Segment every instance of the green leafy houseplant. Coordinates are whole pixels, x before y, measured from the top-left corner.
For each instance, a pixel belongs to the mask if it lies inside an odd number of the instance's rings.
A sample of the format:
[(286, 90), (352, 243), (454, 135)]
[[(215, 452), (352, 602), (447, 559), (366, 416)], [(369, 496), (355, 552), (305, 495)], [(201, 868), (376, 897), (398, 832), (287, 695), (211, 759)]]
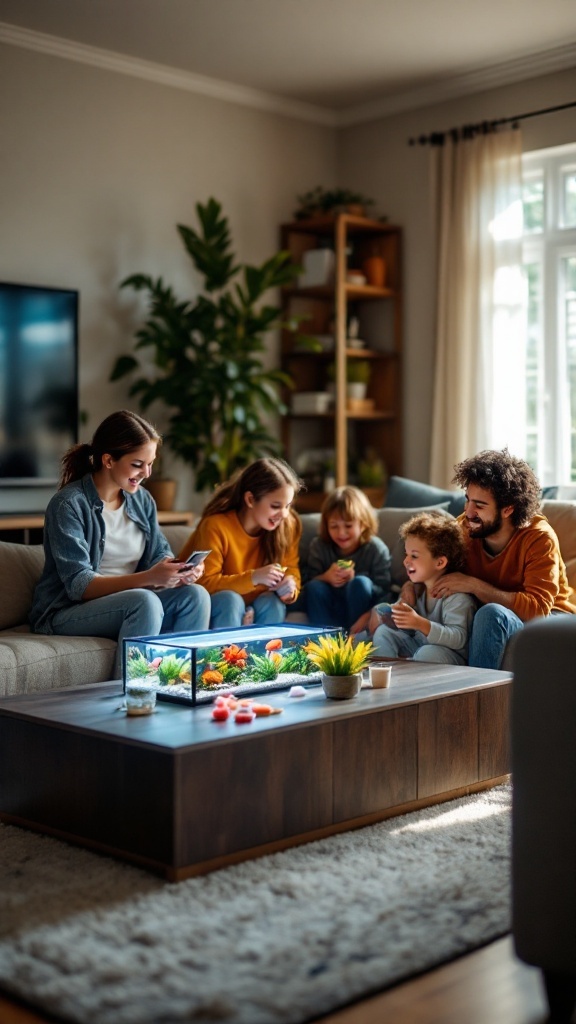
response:
[(262, 302), (265, 292), (293, 282), (300, 269), (292, 263), (290, 253), (281, 251), (257, 266), (238, 264), (232, 248), (228, 219), (222, 214), (221, 204), (211, 197), (205, 204), (195, 204), (200, 230), (178, 224), (177, 229), (191, 261), (204, 280), (203, 292), (193, 300), (180, 301), (163, 279), (139, 273), (127, 277), (120, 286), (148, 293), (149, 309), (146, 321), (136, 334), (136, 349), (148, 349), (153, 353), (154, 375), (147, 375), (134, 355), (119, 356), (109, 378), (114, 381), (139, 372), (128, 393), (137, 397), (143, 412), (155, 401), (161, 401), (170, 414), (164, 440), (174, 453), (195, 468), (195, 490), (202, 492), (229, 478), (232, 472), (261, 456), (280, 452), (280, 444), (263, 423), (265, 415), (286, 411), (279, 398), (280, 387), (291, 386), (291, 379), (278, 369), (265, 370), (262, 360), (266, 333), (279, 325), (280, 307)]

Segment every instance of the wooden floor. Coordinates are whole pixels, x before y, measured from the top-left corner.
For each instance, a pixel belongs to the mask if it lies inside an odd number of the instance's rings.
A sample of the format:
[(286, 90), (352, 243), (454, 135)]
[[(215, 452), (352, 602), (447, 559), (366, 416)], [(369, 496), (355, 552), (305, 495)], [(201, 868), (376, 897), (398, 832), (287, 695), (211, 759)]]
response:
[[(507, 937), (471, 954), (378, 995), (320, 1019), (323, 1024), (446, 1024), (543, 1024), (548, 1019), (539, 970), (523, 965), (514, 955), (511, 937)], [(0, 1024), (45, 1024), (56, 1019), (39, 1015), (0, 996)]]

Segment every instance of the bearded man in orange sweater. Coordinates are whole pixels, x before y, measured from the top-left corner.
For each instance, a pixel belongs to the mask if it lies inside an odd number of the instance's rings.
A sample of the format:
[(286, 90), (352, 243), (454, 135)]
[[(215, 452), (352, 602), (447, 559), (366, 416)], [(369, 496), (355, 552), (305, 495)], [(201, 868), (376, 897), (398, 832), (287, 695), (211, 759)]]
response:
[(466, 572), (443, 575), (432, 592), (432, 597), (443, 597), (456, 593), (468, 593), (476, 598), (479, 608), (474, 617), (469, 648), (469, 665), (484, 668), (499, 668), (509, 639), (530, 619), (560, 613), (576, 614), (572, 591), (569, 586), (557, 536), (546, 518), (539, 513), (541, 499), (539, 483), (530, 465), (504, 451), (487, 450), (456, 465), (453, 482), (464, 489), (466, 496), (465, 511), (459, 518), (467, 540)]

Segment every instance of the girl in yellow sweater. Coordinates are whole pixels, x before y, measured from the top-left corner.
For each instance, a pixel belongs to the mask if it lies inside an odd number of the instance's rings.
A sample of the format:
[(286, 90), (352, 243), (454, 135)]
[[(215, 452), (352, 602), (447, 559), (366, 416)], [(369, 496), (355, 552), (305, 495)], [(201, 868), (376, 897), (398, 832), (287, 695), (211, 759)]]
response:
[(287, 606), (296, 600), (300, 587), (300, 574), (298, 564), (298, 547), (302, 526), (291, 505), (302, 484), (288, 464), (277, 458), (262, 458), (249, 465), (218, 488), (205, 508), (201, 520), (178, 557), (183, 562), (193, 550), (209, 550), (201, 583), (211, 593), (211, 627), (215, 629), (237, 626), (251, 622), (266, 624), (283, 622)]

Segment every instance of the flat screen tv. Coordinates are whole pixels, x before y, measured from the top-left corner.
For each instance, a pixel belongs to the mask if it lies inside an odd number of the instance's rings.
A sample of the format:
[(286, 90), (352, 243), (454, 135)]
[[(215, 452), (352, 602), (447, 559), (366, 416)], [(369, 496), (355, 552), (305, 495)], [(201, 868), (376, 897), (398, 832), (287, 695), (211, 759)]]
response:
[(60, 474), (60, 460), (65, 450), (78, 440), (77, 354), (78, 344), (78, 291), (0, 282), (0, 486), (24, 486), (57, 484)]

